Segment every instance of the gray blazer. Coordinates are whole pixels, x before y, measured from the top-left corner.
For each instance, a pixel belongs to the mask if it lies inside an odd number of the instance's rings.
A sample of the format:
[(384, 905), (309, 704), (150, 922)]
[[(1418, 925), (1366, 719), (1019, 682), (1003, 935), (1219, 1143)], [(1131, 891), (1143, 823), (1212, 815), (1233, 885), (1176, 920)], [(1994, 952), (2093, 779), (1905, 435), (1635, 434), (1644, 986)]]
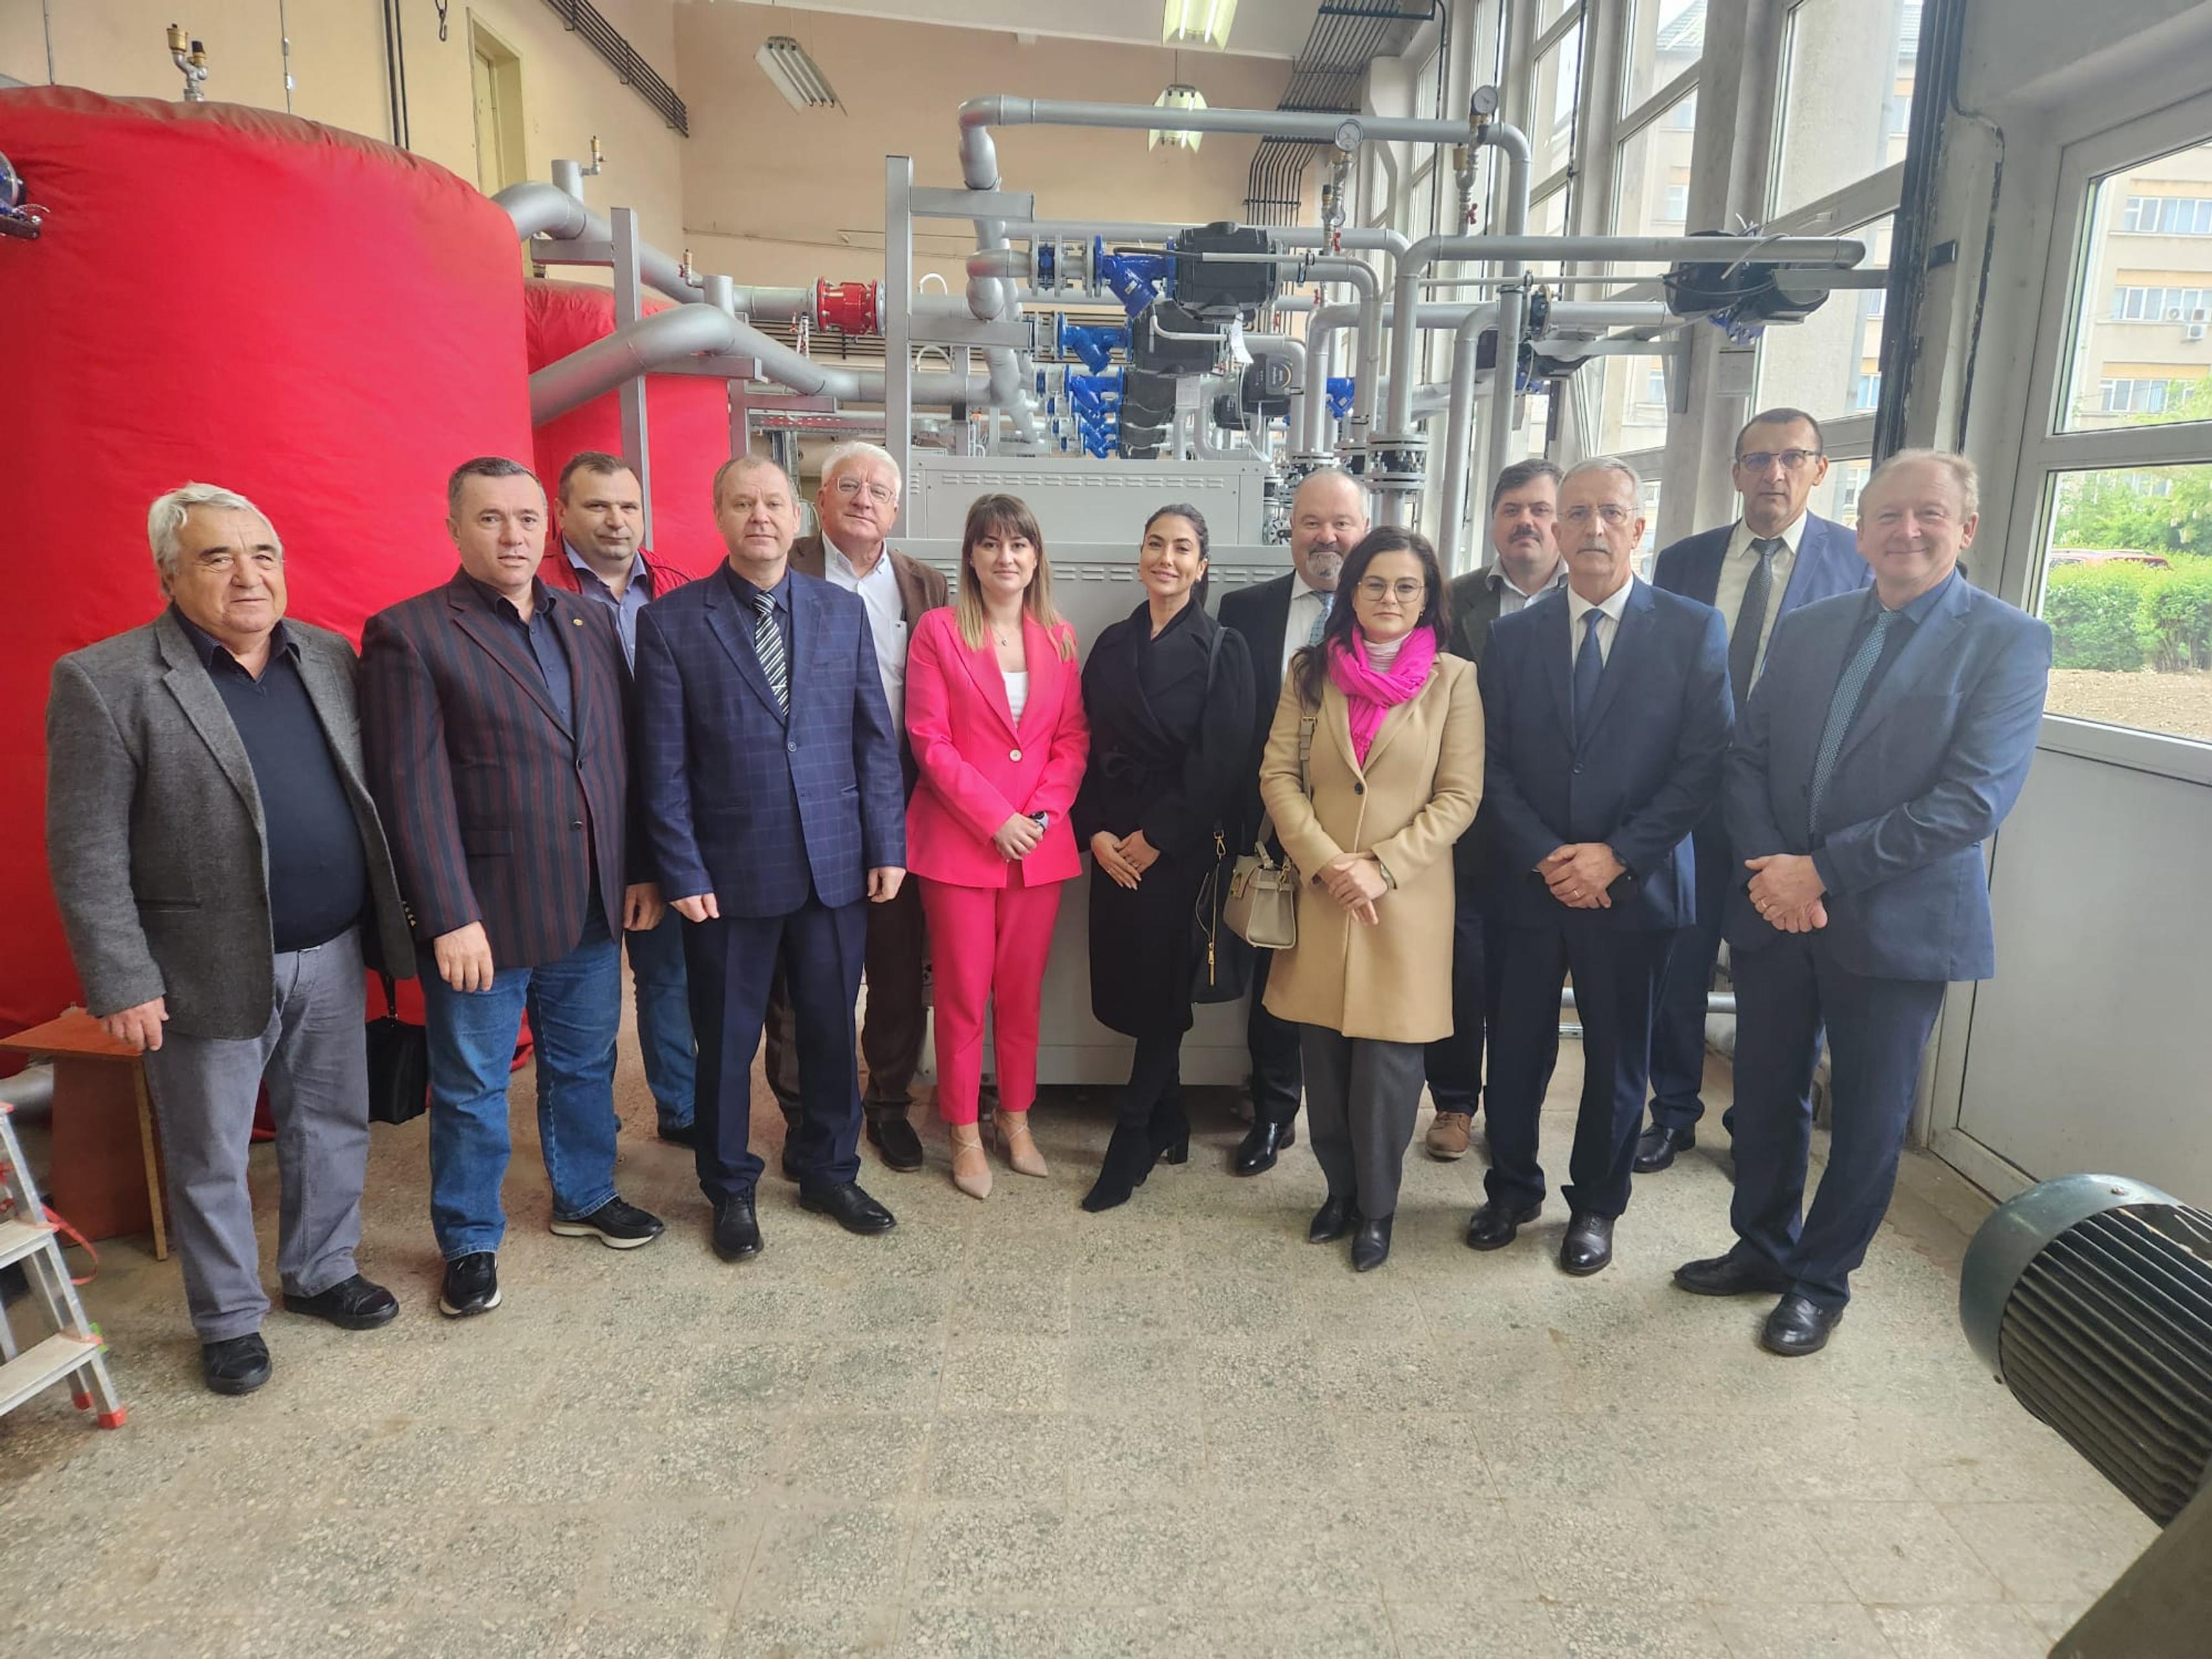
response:
[[(47, 850), (52, 878), (89, 1011), (98, 1017), (164, 997), (171, 1030), (187, 1036), (244, 1040), (266, 1028), (274, 1002), (273, 949), (262, 802), (247, 754), (216, 689), (182, 629), (167, 609), (154, 621), (62, 657), (53, 668), (47, 716)], [(327, 737), (362, 836), (375, 919), (362, 945), (398, 976), (412, 976), (414, 957), (409, 927), (381, 825), (364, 781), (356, 699), (356, 654), (343, 635), (294, 621), (286, 625), (300, 648), (300, 672)]]

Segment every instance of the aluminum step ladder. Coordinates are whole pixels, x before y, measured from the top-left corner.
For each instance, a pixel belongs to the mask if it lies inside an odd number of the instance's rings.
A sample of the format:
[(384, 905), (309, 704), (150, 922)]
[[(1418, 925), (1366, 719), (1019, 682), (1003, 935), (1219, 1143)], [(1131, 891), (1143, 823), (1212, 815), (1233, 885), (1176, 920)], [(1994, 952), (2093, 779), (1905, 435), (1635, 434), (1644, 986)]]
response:
[(47, 1220), (12, 1122), (12, 1106), (0, 1101), (0, 1267), (23, 1263), (36, 1295), (28, 1300), (44, 1304), (54, 1333), (20, 1349), (4, 1311), (0, 1311), (0, 1416), (66, 1377), (74, 1403), (80, 1410), (96, 1410), (97, 1425), (108, 1430), (124, 1425), (127, 1414), (109, 1375), (104, 1358), (104, 1340), (88, 1321), (63, 1255), (59, 1230)]

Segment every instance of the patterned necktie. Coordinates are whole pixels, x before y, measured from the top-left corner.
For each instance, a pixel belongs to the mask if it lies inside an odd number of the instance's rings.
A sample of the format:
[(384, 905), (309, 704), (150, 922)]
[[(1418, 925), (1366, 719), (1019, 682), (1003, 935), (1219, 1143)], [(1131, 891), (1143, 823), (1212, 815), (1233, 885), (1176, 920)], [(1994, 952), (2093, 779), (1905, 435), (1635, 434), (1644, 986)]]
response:
[(1755, 539), (1750, 545), (1758, 560), (1747, 580), (1729, 643), (1729, 659), (1731, 690), (1736, 709), (1741, 713), (1750, 692), (1771, 592), (1773, 557), (1787, 544), (1779, 537)]
[(1323, 592), (1316, 595), (1320, 602), (1318, 615), (1311, 627), (1306, 644), (1310, 647), (1317, 647), (1322, 643), (1332, 608), (1333, 594)]
[(1573, 702), (1575, 731), (1577, 742), (1587, 733), (1589, 714), (1594, 704), (1604, 668), (1599, 638), (1599, 627), (1606, 614), (1595, 607), (1583, 614), (1584, 636), (1580, 651), (1576, 655), (1573, 670)]
[(776, 623), (774, 599), (769, 593), (757, 593), (753, 600), (757, 617), (754, 637), (757, 656), (775, 697), (779, 708), (787, 718), (789, 697), (787, 662), (781, 636)]
[(1809, 792), (1808, 828), (1815, 836), (1820, 833), (1825, 795), (1832, 781), (1839, 753), (1856, 715), (1870, 678), (1879, 660), (1895, 613), (1881, 608), (1863, 645), (1845, 666), (1835, 687), (1814, 767)]

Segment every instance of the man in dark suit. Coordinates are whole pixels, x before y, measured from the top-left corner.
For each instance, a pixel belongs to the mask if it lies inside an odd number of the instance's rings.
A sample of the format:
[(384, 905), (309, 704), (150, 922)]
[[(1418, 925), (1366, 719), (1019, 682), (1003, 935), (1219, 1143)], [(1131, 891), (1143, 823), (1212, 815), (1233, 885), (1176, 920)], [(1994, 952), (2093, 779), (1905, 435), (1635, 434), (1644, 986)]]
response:
[[(1454, 1032), (1426, 1047), (1424, 1066), (1436, 1114), (1424, 1141), (1430, 1157), (1454, 1162), (1468, 1152), (1482, 1094), (1485, 1031), (1495, 1017), (1497, 982), (1486, 966), (1496, 953), (1493, 878), (1487, 826), (1480, 815), (1455, 847), (1456, 909), (1452, 962)], [(1493, 622), (1513, 614), (1566, 581), (1566, 571), (1554, 533), (1560, 468), (1547, 459), (1534, 457), (1504, 468), (1493, 488), (1490, 535), (1494, 555), (1492, 563), (1453, 580), (1449, 592), (1451, 628), (1446, 649), (1479, 665)]]
[[(789, 550), (791, 568), (858, 595), (866, 610), (883, 690), (896, 733), (904, 791), (909, 796), (919, 777), (903, 725), (905, 663), (912, 632), (923, 613), (949, 604), (949, 586), (940, 573), (885, 544), (899, 510), (901, 477), (892, 456), (877, 445), (847, 441), (825, 456), (815, 505), (822, 533), (799, 538)], [(902, 883), (893, 897), (866, 908), (864, 974), (868, 996), (859, 1042), (868, 1074), (863, 1102), (865, 1136), (893, 1170), (918, 1170), (925, 1160), (921, 1143), (909, 1121), (911, 1082), (919, 1066), (927, 1024), (922, 991), (927, 940), (918, 884)], [(781, 981), (772, 991), (766, 1030), (766, 1073), (787, 1121), (785, 1174), (799, 1174), (793, 1152), (802, 1107), (793, 1010)]]
[(1624, 462), (1594, 459), (1571, 470), (1559, 485), (1559, 539), (1569, 566), (1569, 585), (1493, 625), (1479, 670), (1486, 722), (1485, 810), (1495, 842), (1501, 981), (1488, 1099), (1491, 1168), (1466, 1240), (1474, 1249), (1502, 1249), (1540, 1211), (1547, 1183), (1537, 1158), (1539, 1115), (1556, 1058), (1561, 985), (1571, 971), (1583, 1030), (1583, 1084), (1566, 1195), (1571, 1212), (1559, 1260), (1570, 1274), (1595, 1274), (1611, 1261), (1614, 1220), (1625, 1210), (1646, 1077), (1651, 1006), (1668, 932), (1689, 921), (1693, 898), (1687, 835), (1711, 805), (1731, 727), (1724, 630), (1717, 611), (1636, 580), (1632, 562), (1644, 530), (1640, 479)]
[[(1834, 598), (1796, 612), (1777, 635), (1773, 668), (1756, 685), (1725, 771), (1727, 830), (1743, 866), (1731, 880), (1725, 926), (1737, 973), (1735, 1248), (1676, 1270), (1677, 1285), (1698, 1294), (1780, 1293), (1760, 1335), (1769, 1351), (1794, 1357), (1821, 1349), (1849, 1297), (1849, 1285), (1886, 1212), (1920, 1078), (1923, 1053), (1949, 983), (1994, 974), (1994, 943), (1982, 846), (2018, 799), (2034, 752), (2052, 656), (2047, 625), (1971, 586), (1956, 565), (1977, 529), (1978, 481), (1964, 458), (1922, 450), (1899, 452), (1875, 471), (1861, 495), (1858, 545), (1874, 575), (1871, 592)], [(1833, 1060), (1831, 1151), (1809, 1212), (1801, 1215), (1812, 1127), (1811, 1084), (1823, 1024)]]
[[(1349, 473), (1333, 468), (1315, 471), (1302, 481), (1291, 501), (1290, 547), (1293, 569), (1280, 577), (1224, 595), (1218, 619), (1246, 641), (1254, 678), (1255, 732), (1239, 793), (1242, 849), (1252, 846), (1266, 817), (1258, 787), (1260, 765), (1289, 662), (1297, 651), (1319, 641), (1332, 605), (1342, 560), (1369, 530), (1369, 510), (1364, 488)], [(1248, 1020), (1253, 1125), (1232, 1158), (1232, 1172), (1250, 1176), (1273, 1168), (1282, 1148), (1295, 1144), (1295, 1120), (1302, 1094), (1299, 1030), (1267, 1012), (1263, 1002), (1273, 951), (1256, 951)]]
[[(1737, 709), (1744, 708), (1780, 619), (1808, 603), (1862, 588), (1872, 577), (1849, 529), (1809, 513), (1807, 503), (1828, 471), (1820, 424), (1802, 411), (1779, 407), (1754, 416), (1736, 437), (1732, 475), (1743, 504), (1735, 525), (1693, 535), (1661, 551), (1653, 585), (1717, 607), (1729, 629), (1731, 693)], [(1652, 1037), (1650, 1124), (1639, 1140), (1634, 1169), (1645, 1174), (1668, 1167), (1678, 1152), (1694, 1146), (1705, 1064), (1706, 1004), (1721, 944), (1723, 900), (1734, 865), (1717, 805), (1692, 836), (1697, 889), (1696, 920), (1670, 940)]]
[(637, 752), (653, 854), (663, 883), (684, 920), (687, 964), (700, 1056), (697, 1173), (713, 1207), (712, 1245), (727, 1261), (744, 1260), (762, 1249), (753, 1194), (763, 1162), (749, 1149), (750, 1070), (779, 966), (793, 1001), (802, 1114), (791, 1151), (804, 1206), (860, 1234), (889, 1231), (895, 1218), (857, 1184), (861, 1120), (853, 1024), (866, 945), (867, 906), (894, 901), (904, 878), (904, 804), (898, 750), (863, 599), (789, 568), (799, 512), (791, 482), (775, 465), (745, 455), (724, 465), (713, 481), (717, 520), (730, 552), (724, 568), (648, 608), (639, 629)]
[(362, 773), (353, 648), (343, 636), (287, 618), (284, 553), (275, 531), (250, 501), (222, 488), (194, 483), (158, 498), (149, 514), (149, 543), (167, 606), (153, 621), (59, 659), (47, 712), (47, 848), (52, 878), (88, 1007), (112, 1038), (139, 1052), (162, 1133), (172, 1224), (207, 1386), (226, 1395), (252, 1392), (271, 1375), (247, 1161), (257, 1091), (265, 1083), (276, 1124), (281, 1190), (277, 1258), (285, 1310), (355, 1330), (381, 1325), (398, 1315), (397, 1298), (356, 1269), (370, 1109), (362, 1016), (363, 957), (409, 977), (413, 951), (386, 836)]
[[(692, 579), (691, 572), (642, 547), (642, 490), (635, 474), (619, 456), (583, 450), (564, 464), (556, 488), (558, 539), (542, 562), (539, 574), (549, 586), (579, 594), (609, 611), (623, 647), (626, 666), (634, 656), (636, 621), (647, 605)], [(696, 1054), (684, 970), (680, 918), (665, 909), (653, 928), (629, 933), (624, 940), (633, 979), (638, 1042), (647, 1084), (654, 1098), (659, 1139), (690, 1148), (695, 1142)]]
[(616, 1193), (612, 1084), (619, 1019), (621, 933), (653, 927), (664, 908), (653, 884), (625, 873), (641, 861), (632, 839), (623, 658), (606, 609), (547, 586), (538, 575), (547, 526), (546, 497), (533, 474), (512, 459), (486, 457), (463, 464), (448, 480), (448, 526), (461, 559), (452, 581), (371, 617), (363, 635), (364, 739), (371, 781), (416, 926), (430, 1050), (433, 1224), (446, 1266), (439, 1307), (449, 1317), (483, 1314), (501, 1304), (495, 1256), (505, 1232), (500, 1193), (510, 1154), (508, 1073), (522, 1013), (531, 1014), (543, 1152), (553, 1193), (552, 1231), (629, 1249), (652, 1242), (663, 1224)]

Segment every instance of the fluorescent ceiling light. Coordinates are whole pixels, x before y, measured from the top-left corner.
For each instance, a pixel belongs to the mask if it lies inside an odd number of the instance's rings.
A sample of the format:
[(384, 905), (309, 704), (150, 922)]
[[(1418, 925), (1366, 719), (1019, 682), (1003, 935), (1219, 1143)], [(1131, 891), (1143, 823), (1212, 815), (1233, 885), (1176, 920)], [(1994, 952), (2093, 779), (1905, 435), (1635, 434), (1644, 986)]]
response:
[(1237, 0), (1165, 0), (1162, 44), (1201, 46), (1216, 49), (1226, 47)]
[(818, 67), (796, 39), (780, 35), (768, 38), (756, 53), (756, 60), (778, 90), (795, 110), (842, 106), (836, 95)]
[[(1155, 100), (1155, 106), (1168, 109), (1205, 109), (1208, 106), (1203, 94), (1194, 86), (1176, 82), (1167, 87)], [(1203, 135), (1196, 131), (1154, 129), (1150, 131), (1148, 148), (1157, 148), (1163, 144), (1198, 150)]]

